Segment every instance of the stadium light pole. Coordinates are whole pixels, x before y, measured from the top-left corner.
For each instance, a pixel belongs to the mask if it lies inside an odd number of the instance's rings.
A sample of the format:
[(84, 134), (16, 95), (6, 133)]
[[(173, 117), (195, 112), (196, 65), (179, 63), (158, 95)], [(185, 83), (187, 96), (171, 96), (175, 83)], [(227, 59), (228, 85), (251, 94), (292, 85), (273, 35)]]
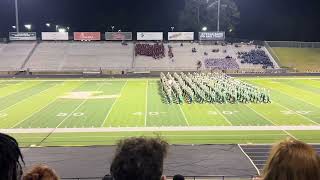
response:
[(217, 23), (217, 30), (219, 33), (220, 29), (220, 12), (221, 4), (221, 0), (218, 0), (218, 10)]
[(19, 32), (19, 15), (18, 4), (18, 0), (15, 0), (15, 14), (16, 18), (15, 16), (16, 20), (16, 32)]
[(173, 25), (171, 28), (172, 33), (173, 32), (175, 27)]

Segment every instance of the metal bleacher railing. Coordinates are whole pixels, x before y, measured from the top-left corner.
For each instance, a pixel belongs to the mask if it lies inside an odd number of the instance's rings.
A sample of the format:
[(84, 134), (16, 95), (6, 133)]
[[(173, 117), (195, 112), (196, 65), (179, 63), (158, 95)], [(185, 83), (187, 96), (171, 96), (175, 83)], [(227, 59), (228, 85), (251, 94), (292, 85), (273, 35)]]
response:
[[(185, 176), (185, 179), (188, 180), (252, 180), (256, 178), (255, 176)], [(102, 177), (84, 177), (80, 178), (61, 178), (61, 180), (101, 180), (104, 178)], [(167, 176), (167, 178), (168, 180), (172, 180), (173, 177)]]

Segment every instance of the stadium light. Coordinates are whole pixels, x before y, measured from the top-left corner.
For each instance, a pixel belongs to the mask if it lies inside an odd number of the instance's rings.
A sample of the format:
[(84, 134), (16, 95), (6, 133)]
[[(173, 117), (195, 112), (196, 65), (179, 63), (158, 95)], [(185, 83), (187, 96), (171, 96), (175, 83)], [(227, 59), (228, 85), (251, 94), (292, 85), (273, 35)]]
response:
[(15, 29), (16, 29), (16, 26), (13, 25), (12, 28)]
[(51, 27), (51, 24), (50, 23), (46, 23), (46, 25), (47, 27)]
[(202, 26), (202, 31), (207, 31), (208, 30), (206, 26), (204, 26), (203, 28)]
[(112, 32), (114, 31), (115, 26), (111, 26)]
[(30, 24), (25, 24), (24, 26), (26, 29), (30, 31), (32, 29), (32, 25)]
[(60, 32), (65, 32), (68, 31), (64, 28), (59, 28), (58, 31), (58, 32), (62, 33)]
[(171, 28), (172, 33), (173, 32), (175, 27), (173, 25)]
[(120, 30), (117, 31), (120, 32), (121, 32), (121, 28)]

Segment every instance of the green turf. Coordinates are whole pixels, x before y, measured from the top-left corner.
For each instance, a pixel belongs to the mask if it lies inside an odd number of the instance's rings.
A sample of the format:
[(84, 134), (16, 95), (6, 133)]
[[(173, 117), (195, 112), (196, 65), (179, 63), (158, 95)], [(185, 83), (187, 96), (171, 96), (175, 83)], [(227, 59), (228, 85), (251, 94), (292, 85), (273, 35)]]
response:
[[(305, 78), (271, 78), (241, 78), (249, 83), (270, 89), (272, 100), (272, 104), (196, 104), (170, 105), (162, 102), (162, 98), (159, 94), (159, 88), (157, 79), (82, 79), (72, 80), (68, 79), (42, 80), (0, 80), (0, 128), (4, 129), (11, 128), (52, 128), (53, 133), (33, 134), (15, 134), (22, 146), (27, 146), (32, 144), (39, 145), (92, 145), (113, 144), (122, 137), (142, 135), (151, 136), (159, 133), (141, 132), (126, 132), (110, 133), (54, 133), (55, 128), (86, 128), (133, 127), (157, 127), (202, 126), (279, 126), (308, 125), (319, 126), (320, 122), (320, 77)], [(221, 143), (271, 143), (287, 136), (285, 131), (242, 131), (190, 132), (184, 131), (182, 132), (168, 132), (160, 133), (172, 143), (184, 144)], [(293, 131), (290, 135), (302, 140), (315, 143), (320, 143), (320, 133), (309, 131)], [(71, 94), (80, 94), (86, 92), (93, 93), (91, 98), (83, 98), (79, 97), (69, 98), (64, 97)]]
[(297, 68), (297, 70), (302, 72), (307, 71), (320, 71), (320, 48), (279, 48), (275, 47), (273, 48), (272, 48), (275, 53), (280, 61), (280, 65), (283, 67), (287, 67), (293, 69)]

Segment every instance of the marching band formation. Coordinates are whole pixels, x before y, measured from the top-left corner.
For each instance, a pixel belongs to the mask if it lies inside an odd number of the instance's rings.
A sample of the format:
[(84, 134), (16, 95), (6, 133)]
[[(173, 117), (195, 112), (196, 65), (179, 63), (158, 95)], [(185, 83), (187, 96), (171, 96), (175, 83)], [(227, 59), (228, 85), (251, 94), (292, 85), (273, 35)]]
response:
[(186, 74), (182, 72), (180, 74), (176, 73), (171, 74), (169, 73), (166, 75), (163, 73), (160, 74), (160, 78), (162, 93), (166, 100), (168, 104), (175, 103), (181, 104), (186, 103), (253, 103), (271, 103), (269, 93), (270, 92), (263, 88), (259, 88), (229, 76), (225, 74), (217, 73), (190, 73)]

